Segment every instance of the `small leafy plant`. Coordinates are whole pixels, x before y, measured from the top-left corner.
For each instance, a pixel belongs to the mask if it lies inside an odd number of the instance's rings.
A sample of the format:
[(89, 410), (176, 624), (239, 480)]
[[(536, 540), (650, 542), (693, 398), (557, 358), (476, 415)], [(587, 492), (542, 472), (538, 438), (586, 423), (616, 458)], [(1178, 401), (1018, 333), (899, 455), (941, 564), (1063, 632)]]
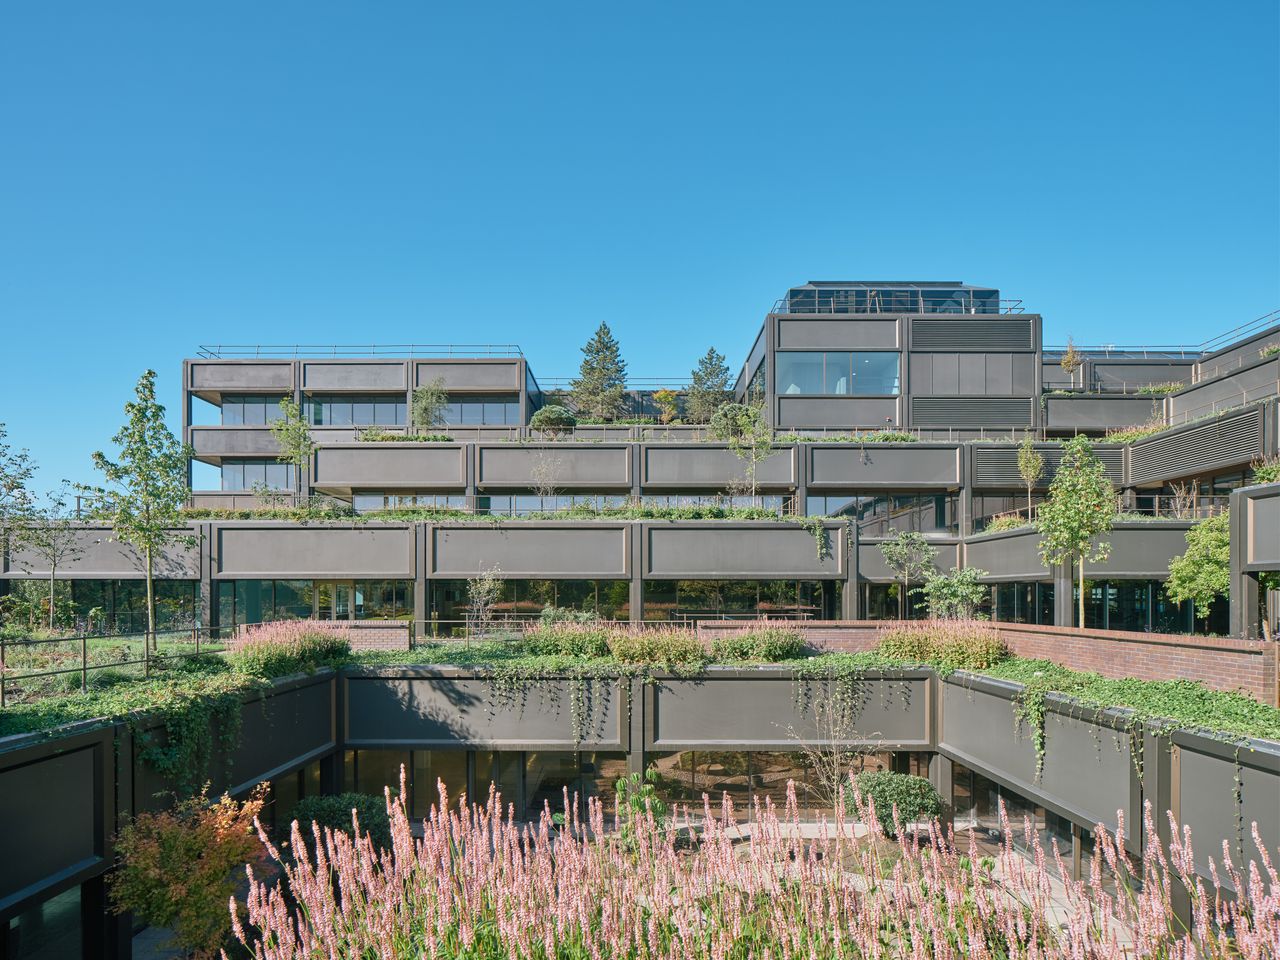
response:
[(292, 818), (299, 823), (302, 835), (311, 840), (314, 836), (311, 826), (314, 822), (322, 829), (339, 830), (349, 835), (353, 834), (353, 814), (362, 835), (367, 835), (377, 849), (389, 849), (392, 843), (390, 823), (384, 796), (350, 792), (336, 795), (319, 795), (305, 797), (297, 803)]
[(717, 661), (758, 661), (771, 663), (795, 659), (803, 655), (806, 648), (805, 637), (800, 631), (786, 627), (760, 626), (732, 632), (716, 637), (711, 644), (711, 657)]
[(903, 826), (939, 817), (943, 810), (943, 799), (931, 782), (925, 778), (886, 770), (882, 771), (868, 771), (857, 774), (853, 779), (854, 790), (845, 795), (846, 811), (853, 816), (859, 815), (858, 800), (874, 805), (875, 814), (883, 830), (890, 835), (894, 835), (895, 813), (897, 823)]

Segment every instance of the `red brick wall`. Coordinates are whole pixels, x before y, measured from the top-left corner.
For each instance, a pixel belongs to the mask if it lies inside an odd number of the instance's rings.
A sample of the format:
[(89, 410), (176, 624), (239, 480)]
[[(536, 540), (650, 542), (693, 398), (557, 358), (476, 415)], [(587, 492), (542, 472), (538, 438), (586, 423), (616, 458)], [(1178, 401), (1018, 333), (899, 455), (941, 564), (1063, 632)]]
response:
[(349, 628), (350, 645), (353, 651), (393, 650), (398, 651), (409, 650), (410, 644), (409, 623), (398, 621), (355, 621), (345, 625)]
[[(1108, 677), (1152, 680), (1197, 679), (1213, 689), (1243, 692), (1266, 704), (1277, 705), (1278, 687), (1277, 663), (1280, 644), (1262, 641), (1002, 623), (992, 623), (1012, 653), (1022, 657), (1049, 660), (1072, 669), (1095, 672)], [(881, 631), (896, 625), (897, 621), (805, 621), (789, 624), (803, 631), (814, 648), (825, 651), (858, 652), (873, 649)], [(751, 626), (740, 621), (709, 621), (698, 623), (698, 633), (709, 640), (718, 634)]]

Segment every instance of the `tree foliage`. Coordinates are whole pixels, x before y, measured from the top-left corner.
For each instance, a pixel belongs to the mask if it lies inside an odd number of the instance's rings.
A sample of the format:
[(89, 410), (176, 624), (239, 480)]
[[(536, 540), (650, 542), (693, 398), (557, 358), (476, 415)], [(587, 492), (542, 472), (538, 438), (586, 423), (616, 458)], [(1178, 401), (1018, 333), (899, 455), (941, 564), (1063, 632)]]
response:
[(184, 508), (190, 493), (186, 469), (193, 451), (174, 436), (164, 422), (164, 408), (155, 399), (155, 372), (147, 369), (136, 384), (136, 399), (125, 405), (127, 422), (111, 439), (121, 450), (115, 462), (100, 451), (92, 453), (93, 464), (105, 477), (106, 485), (78, 487), (93, 498), (95, 518), (111, 523), (116, 540), (129, 545), (141, 552), (146, 580), (148, 631), (154, 642), (155, 626), (154, 564), (158, 555), (167, 544), (191, 544), (195, 539), (185, 532)]
[(606, 322), (601, 322), (594, 335), (582, 349), (583, 356), (578, 378), (571, 382), (570, 389), (573, 400), (579, 412), (607, 421), (615, 419), (621, 411), (625, 387), (626, 365), (621, 355), (619, 346)]
[(730, 372), (723, 355), (711, 346), (692, 372), (691, 381), (685, 400), (685, 418), (692, 423), (709, 423), (719, 407), (729, 398)]
[(1065, 442), (1063, 457), (1050, 487), (1048, 499), (1040, 505), (1037, 526), (1040, 533), (1039, 551), (1041, 562), (1049, 566), (1070, 562), (1077, 566), (1079, 578), (1078, 610), (1080, 625), (1084, 625), (1084, 564), (1104, 559), (1110, 554), (1110, 544), (1101, 538), (1111, 530), (1115, 509), (1115, 494), (1104, 465), (1097, 459), (1087, 438), (1078, 435)]
[(676, 420), (679, 414), (679, 395), (676, 391), (669, 389), (660, 389), (653, 394), (653, 399), (659, 410), (659, 419), (662, 424), (669, 424)]
[(980, 606), (990, 595), (990, 586), (981, 582), (981, 578), (987, 575), (987, 571), (974, 567), (966, 567), (961, 569), (952, 568), (947, 574), (932, 572), (927, 575), (921, 590), (928, 608), (930, 617), (937, 619), (964, 620), (974, 619)]
[(533, 414), (530, 420), (530, 428), (545, 433), (554, 440), (562, 432), (573, 430), (577, 424), (577, 420), (573, 413), (565, 407), (557, 404), (549, 404), (542, 407)]
[(724, 404), (715, 412), (710, 424), (712, 434), (716, 439), (726, 443), (734, 454), (744, 463), (752, 497), (757, 494), (757, 472), (759, 464), (773, 455), (772, 431), (765, 419), (761, 407), (739, 404)]
[(33, 497), (28, 486), (35, 472), (35, 464), (27, 450), (15, 450), (7, 441), (7, 431), (4, 423), (0, 423), (0, 540), (11, 529), (25, 521), (34, 504)]
[(1032, 519), (1032, 498), (1034, 485), (1043, 477), (1045, 469), (1045, 461), (1042, 455), (1036, 451), (1032, 437), (1028, 434), (1018, 448), (1018, 468), (1020, 476), (1027, 488), (1028, 504), (1028, 520)]
[(412, 430), (418, 433), (430, 433), (434, 428), (445, 425), (444, 413), (449, 401), (444, 378), (438, 377), (415, 388), (412, 393), (410, 408), (410, 418)]
[(303, 488), (303, 478), (308, 470), (315, 445), (308, 423), (299, 405), (290, 397), (285, 396), (279, 404), (283, 415), (268, 425), (281, 450), (277, 461), (290, 464), (294, 467), (295, 481), (295, 492), (300, 493)]
[(1224, 512), (1195, 523), (1186, 533), (1187, 551), (1169, 562), (1169, 575), (1164, 586), (1165, 594), (1176, 602), (1193, 601), (1197, 617), (1206, 618), (1215, 599), (1229, 596), (1230, 578), (1230, 513)]
[(79, 557), (83, 553), (77, 528), (78, 519), (70, 505), (71, 495), (65, 484), (61, 489), (48, 492), (44, 504), (28, 511), (25, 526), (18, 531), (18, 538), (28, 551), (44, 563), (49, 573), (49, 596), (48, 627), (50, 631), (56, 630), (56, 607), (55, 590), (58, 569)]
[(907, 599), (911, 583), (925, 577), (934, 569), (933, 562), (937, 551), (920, 532), (913, 531), (904, 532), (894, 529), (886, 541), (878, 545), (886, 564), (901, 582), (903, 587), (900, 598), (900, 614), (905, 618), (908, 610)]
[(263, 807), (267, 792), (266, 784), (258, 786), (243, 804), (225, 795), (211, 805), (204, 793), (181, 802), (171, 811), (141, 813), (116, 836), (116, 853), (122, 858), (119, 868), (109, 876), (110, 896), (116, 912), (130, 912), (149, 925), (174, 929), (173, 943), (200, 958), (214, 958), (233, 932), (228, 903), (239, 881), (243, 879), (246, 862), (253, 866), (266, 858), (253, 821)]

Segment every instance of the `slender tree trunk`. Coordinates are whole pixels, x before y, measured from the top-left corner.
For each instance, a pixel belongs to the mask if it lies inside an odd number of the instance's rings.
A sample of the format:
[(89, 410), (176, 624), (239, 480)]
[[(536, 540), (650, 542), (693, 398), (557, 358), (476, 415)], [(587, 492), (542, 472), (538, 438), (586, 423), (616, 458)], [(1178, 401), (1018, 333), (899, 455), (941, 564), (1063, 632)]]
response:
[(1085, 581), (1084, 577), (1085, 563), (1083, 554), (1081, 554), (1079, 560), (1079, 578), (1078, 607), (1079, 627), (1085, 628)]
[(1029, 522), (1033, 520), (1032, 509), (1032, 495), (1033, 485), (1029, 483), (1027, 486), (1028, 496), (1028, 518)]
[(56, 563), (51, 563), (49, 601), (49, 629), (52, 635), (56, 628), (55, 623), (55, 596), (56, 574)]
[(903, 583), (903, 587), (900, 598), (900, 618), (904, 620), (908, 619), (907, 597), (908, 591), (908, 578), (904, 577)]
[(159, 650), (156, 641), (155, 606), (153, 571), (153, 556), (152, 549), (149, 544), (145, 549), (146, 573), (147, 635), (146, 642), (154, 652)]

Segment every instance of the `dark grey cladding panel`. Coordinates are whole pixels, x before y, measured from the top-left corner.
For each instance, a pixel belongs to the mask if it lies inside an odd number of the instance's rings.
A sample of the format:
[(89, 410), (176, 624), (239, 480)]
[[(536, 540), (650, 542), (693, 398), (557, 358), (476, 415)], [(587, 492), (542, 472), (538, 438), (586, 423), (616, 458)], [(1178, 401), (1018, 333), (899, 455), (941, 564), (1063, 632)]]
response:
[(625, 695), (620, 695), (616, 679), (532, 681), (514, 690), (499, 687), (493, 680), (464, 675), (450, 676), (396, 675), (387, 669), (378, 676), (352, 675), (346, 681), (346, 745), (357, 747), (391, 747), (428, 749), (444, 747), (506, 749), (626, 749), (628, 725)]
[(912, 444), (872, 444), (856, 445), (812, 444), (805, 447), (809, 460), (809, 488), (918, 487), (957, 487), (960, 482), (960, 448), (956, 446), (931, 446)]
[(980, 535), (965, 541), (965, 565), (986, 571), (990, 579), (1021, 580), (1049, 578), (1050, 573), (1039, 558), (1039, 534), (1033, 530), (1026, 530)]
[(1221, 865), (1223, 840), (1228, 843), (1233, 861), (1237, 866), (1258, 860), (1257, 849), (1252, 838), (1252, 828), (1256, 821), (1261, 840), (1275, 862), (1275, 852), (1280, 846), (1280, 745), (1254, 741), (1243, 747), (1231, 742), (1206, 741), (1204, 737), (1177, 731), (1173, 740), (1177, 747), (1180, 795), (1179, 819), (1182, 826), (1191, 828), (1198, 871), (1208, 877), (1208, 861), (1211, 856)]
[[(898, 576), (884, 563), (884, 554), (880, 552), (880, 545), (878, 541), (861, 539), (858, 543), (858, 578), (862, 580), (888, 581), (897, 580)], [(960, 565), (960, 544), (929, 541), (937, 553), (933, 560), (934, 567), (944, 572)]]
[(911, 350), (1034, 350), (1034, 330), (1031, 318), (1005, 319), (913, 319), (910, 323)]
[(922, 397), (911, 397), (911, 421), (913, 426), (926, 427), (993, 427), (1030, 426), (1033, 418), (1033, 400), (1029, 397), (989, 397), (975, 396), (941, 397), (936, 396)]
[(631, 447), (625, 444), (607, 445), (561, 443), (533, 445), (515, 444), (477, 446), (477, 482), (483, 486), (537, 488), (540, 477), (557, 489), (581, 487), (629, 487), (631, 483)]
[(900, 346), (898, 333), (899, 323), (895, 320), (819, 320), (779, 319), (777, 348), (783, 350), (896, 350)]
[(671, 579), (782, 578), (828, 578), (842, 576), (844, 569), (844, 531), (840, 525), (830, 524), (826, 532), (827, 548), (820, 559), (814, 535), (796, 524), (764, 521), (756, 524), (709, 523), (645, 524), (645, 576)]
[(327, 446), (316, 448), (313, 464), (313, 485), (318, 487), (457, 488), (466, 486), (466, 447), (440, 444), (366, 443), (349, 446)]
[[(1018, 445), (1000, 443), (972, 444), (974, 468), (972, 483), (977, 487), (1008, 489), (1025, 488), (1018, 471)], [(1124, 453), (1122, 446), (1094, 446), (1094, 454), (1104, 466), (1112, 483), (1118, 486), (1123, 483)], [(1061, 444), (1036, 444), (1036, 449), (1045, 460), (1045, 474), (1040, 485), (1047, 487), (1052, 480), (1061, 461), (1063, 449)]]
[(1189, 382), (1195, 361), (1164, 360), (1144, 363), (1130, 360), (1116, 360), (1094, 359), (1089, 362), (1096, 383), (1133, 388), (1140, 385), (1158, 383)]
[(1113, 396), (1078, 395), (1070, 396), (1044, 397), (1045, 426), (1051, 429), (1103, 430), (1114, 427), (1144, 425), (1163, 415), (1162, 399), (1149, 396)]
[(783, 395), (777, 398), (777, 426), (785, 428), (828, 428), (843, 429), (870, 428), (874, 429), (900, 425), (899, 398), (817, 397), (795, 397)]
[(1127, 824), (1140, 823), (1140, 810), (1131, 791), (1132, 761), (1128, 734), (1086, 718), (1080, 710), (1061, 712), (1052, 705), (1046, 712), (1044, 766), (1039, 777), (1036, 771), (1036, 754), (1031, 727), (1018, 719), (1011, 697), (1017, 688), (1011, 685), (986, 682), (962, 673), (942, 682), (942, 734), (939, 746), (944, 753), (1030, 798), (1041, 800), (1081, 823), (1102, 823), (1114, 829), (1118, 810), (1123, 810)]
[[(723, 488), (733, 480), (745, 477), (744, 462), (725, 447), (698, 443), (683, 445), (660, 443), (645, 445), (642, 449), (642, 485), (647, 488)], [(784, 447), (757, 466), (757, 483), (771, 487), (794, 487), (796, 482), (796, 464), (798, 453), (795, 448)]]
[(1201, 382), (1170, 396), (1170, 414), (1173, 422), (1177, 423), (1222, 409), (1254, 402), (1276, 395), (1280, 390), (1280, 354), (1266, 359), (1255, 358), (1242, 368), (1226, 372), (1214, 379)]
[(189, 362), (190, 389), (206, 391), (245, 392), (265, 391), (282, 392), (291, 390), (293, 385), (293, 367), (290, 361), (240, 361), (194, 360)]
[(404, 361), (308, 361), (302, 365), (302, 386), (304, 390), (313, 391), (335, 390), (340, 391), (402, 391), (406, 389), (406, 365)]
[[(249, 788), (256, 782), (272, 779), (281, 772), (332, 751), (336, 745), (336, 720), (333, 709), (337, 675), (326, 673), (243, 705), (239, 743), (230, 758), (228, 788), (233, 794)], [(228, 770), (225, 763), (221, 771), (210, 771), (218, 776), (227, 776)]]
[(503, 577), (572, 578), (608, 579), (629, 577), (629, 525), (593, 522), (569, 524), (519, 522), (501, 526), (475, 524), (429, 528), (430, 547), (428, 551), (430, 576), (444, 578), (466, 578), (497, 567)]
[(1275, 325), (1212, 354), (1203, 359), (1200, 365), (1199, 374), (1200, 380), (1207, 380), (1249, 364), (1260, 358), (1263, 351), (1269, 346), (1280, 345), (1280, 325)]
[(190, 442), (197, 456), (277, 456), (280, 447), (268, 427), (212, 426), (192, 426), (190, 430)]
[(1254, 568), (1280, 569), (1280, 484), (1271, 484), (1243, 499), (1247, 534), (1247, 550), (1243, 562)]
[(1191, 522), (1167, 521), (1156, 521), (1149, 523), (1140, 522), (1116, 526), (1105, 539), (1110, 543), (1110, 553), (1107, 559), (1086, 564), (1086, 577), (1106, 575), (1117, 577), (1149, 577), (1162, 578), (1167, 576), (1169, 561), (1187, 551), (1185, 535)]
[[(646, 729), (646, 749), (768, 749), (797, 750), (800, 740), (818, 744), (832, 743), (832, 720), (814, 705), (831, 701), (830, 681), (801, 681), (788, 677), (717, 677), (714, 670), (704, 679), (666, 679), (646, 688), (646, 704), (651, 720)], [(857, 712), (846, 731), (836, 727), (843, 744), (890, 749), (929, 748), (929, 681), (922, 677), (894, 678), (866, 678), (856, 682)]]
[(518, 361), (442, 361), (418, 362), (415, 367), (414, 386), (424, 385), (437, 378), (443, 378), (446, 389), (461, 390), (468, 389), (514, 391), (521, 389)]
[(1130, 454), (1130, 482), (1138, 485), (1203, 473), (1219, 467), (1246, 465), (1264, 453), (1262, 410), (1255, 408), (1135, 443)]
[(1035, 355), (1028, 354), (966, 352), (911, 352), (910, 357), (910, 389), (913, 396), (946, 396), (1027, 395), (1036, 392), (1035, 371)]
[[(58, 569), (58, 576), (73, 579), (145, 578), (145, 559), (140, 551), (117, 540), (111, 527), (76, 527), (75, 534), (79, 557), (61, 562)], [(168, 579), (198, 579), (200, 574), (198, 541), (192, 544), (172, 543), (164, 547), (154, 561), (154, 572), (157, 577)], [(48, 577), (48, 563), (27, 548), (18, 548), (9, 557), (7, 567), (0, 567), (6, 575), (16, 579)], [(197, 530), (174, 530), (174, 535), (197, 537)]]
[(42, 892), (102, 863), (104, 854), (103, 827), (99, 804), (104, 794), (101, 776), (104, 765), (110, 769), (110, 732), (103, 738), (78, 738), (80, 746), (41, 744), (0, 754), (0, 880), (0, 930), (8, 931), (8, 917), (26, 898), (39, 898)]
[(215, 528), (214, 570), (222, 577), (257, 578), (322, 577), (333, 576), (363, 578), (412, 578), (415, 572), (413, 528), (406, 525), (371, 523), (362, 525), (315, 524), (304, 526), (257, 524), (224, 524)]

